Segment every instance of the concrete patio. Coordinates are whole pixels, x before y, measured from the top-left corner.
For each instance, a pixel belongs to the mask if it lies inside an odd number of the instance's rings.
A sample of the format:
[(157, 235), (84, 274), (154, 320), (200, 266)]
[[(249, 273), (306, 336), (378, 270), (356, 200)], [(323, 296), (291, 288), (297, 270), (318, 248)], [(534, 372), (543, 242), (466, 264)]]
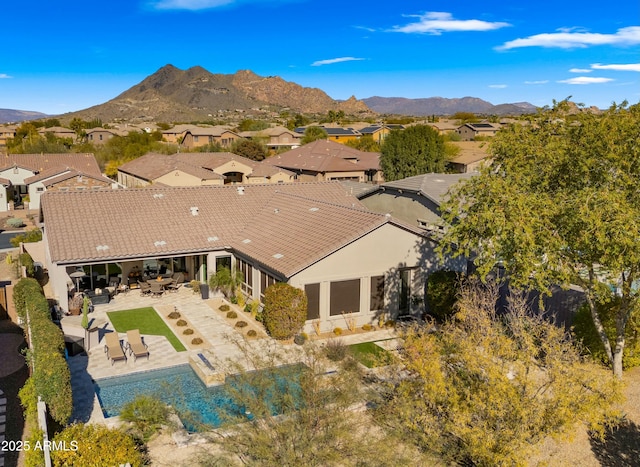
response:
[[(91, 347), (87, 355), (74, 356), (69, 358), (74, 405), (72, 419), (79, 421), (105, 422), (94, 388), (93, 380), (170, 367), (189, 363), (190, 356), (197, 360), (197, 354), (206, 349), (208, 354), (214, 354), (218, 362), (232, 361), (241, 363), (245, 360), (242, 351), (231, 338), (241, 336), (224, 317), (221, 313), (215, 311), (222, 302), (221, 298), (214, 297), (204, 301), (199, 294), (194, 294), (190, 288), (182, 287), (176, 293), (166, 293), (160, 297), (142, 296), (138, 289), (116, 295), (108, 304), (97, 305), (89, 316), (92, 327), (97, 326), (98, 330), (90, 340)], [(170, 325), (166, 315), (175, 308), (181, 313), (204, 338), (205, 344), (197, 349), (189, 350), (188, 346), (191, 336), (184, 336), (177, 332), (173, 333), (187, 346), (187, 351), (177, 352), (164, 336), (142, 335), (150, 354), (149, 359), (143, 358), (136, 361), (132, 358), (111, 364), (104, 351), (104, 334), (115, 331), (107, 316), (107, 312), (140, 308), (153, 306), (160, 316)], [(396, 335), (392, 329), (342, 336), (341, 340), (348, 344), (367, 341), (387, 339)], [(81, 316), (67, 316), (62, 319), (62, 326), (66, 335), (83, 338), (85, 334), (81, 324)], [(246, 340), (248, 346), (260, 349), (272, 348), (294, 349), (298, 346), (283, 345), (269, 338)], [(119, 338), (126, 342), (126, 334), (122, 333)]]

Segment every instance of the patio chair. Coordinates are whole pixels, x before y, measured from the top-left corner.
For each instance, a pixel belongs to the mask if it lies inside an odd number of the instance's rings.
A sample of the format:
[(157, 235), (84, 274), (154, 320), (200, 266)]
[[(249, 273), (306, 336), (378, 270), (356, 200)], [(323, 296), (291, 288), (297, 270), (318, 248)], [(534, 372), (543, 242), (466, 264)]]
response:
[(127, 349), (134, 358), (134, 362), (139, 357), (146, 356), (149, 360), (149, 354), (148, 347), (143, 341), (141, 337), (140, 333), (138, 329), (137, 329), (127, 331), (127, 342), (125, 347), (126, 351)]
[(115, 361), (123, 360), (126, 361), (127, 359), (120, 342), (120, 338), (116, 332), (106, 333), (104, 338), (105, 342), (104, 350), (107, 355), (107, 358), (111, 360), (111, 364), (113, 365)]
[(139, 286), (141, 293), (141, 295), (149, 295), (151, 292), (151, 287), (149, 283), (141, 281), (138, 281)]
[(177, 292), (180, 287), (180, 284), (176, 278), (174, 278), (171, 283), (165, 286), (166, 290), (167, 290), (170, 292)]
[(150, 293), (155, 297), (159, 297), (164, 293), (164, 289), (162, 283), (157, 281), (151, 281), (147, 284), (150, 288)]

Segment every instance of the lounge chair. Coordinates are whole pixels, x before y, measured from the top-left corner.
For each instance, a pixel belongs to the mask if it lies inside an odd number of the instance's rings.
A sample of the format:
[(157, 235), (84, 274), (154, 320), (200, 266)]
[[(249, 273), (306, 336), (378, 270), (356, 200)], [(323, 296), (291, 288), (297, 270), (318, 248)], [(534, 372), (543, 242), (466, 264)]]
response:
[(134, 358), (134, 362), (138, 357), (146, 356), (149, 360), (149, 354), (148, 347), (143, 341), (140, 334), (139, 329), (127, 331), (127, 339), (126, 348)]
[(123, 360), (125, 361), (127, 359), (120, 342), (120, 338), (116, 332), (106, 333), (104, 338), (105, 342), (104, 350), (107, 355), (107, 358), (111, 360), (112, 366), (115, 361)]

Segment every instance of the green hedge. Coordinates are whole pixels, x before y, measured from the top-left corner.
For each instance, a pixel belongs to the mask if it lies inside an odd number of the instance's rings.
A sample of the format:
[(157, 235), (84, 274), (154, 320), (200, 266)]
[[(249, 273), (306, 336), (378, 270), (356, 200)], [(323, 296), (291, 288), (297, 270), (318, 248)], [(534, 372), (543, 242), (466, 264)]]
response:
[(454, 308), (457, 298), (460, 278), (457, 272), (446, 270), (439, 270), (430, 274), (427, 280), (427, 285), (426, 298), (428, 306), (428, 314), (435, 318), (440, 323), (444, 322), (450, 318), (455, 312)]
[[(28, 309), (28, 321), (31, 332), (30, 339), (30, 348), (27, 354), (27, 362), (32, 369), (30, 379), (35, 389), (30, 396), (36, 398), (39, 394), (46, 404), (53, 419), (60, 424), (66, 424), (71, 415), (72, 407), (72, 397), (70, 377), (70, 372), (64, 357), (64, 337), (61, 329), (52, 322), (48, 303), (37, 280), (29, 278), (22, 278), (14, 288), (14, 302), (18, 315), (26, 322)], [(35, 403), (32, 401), (27, 404)]]

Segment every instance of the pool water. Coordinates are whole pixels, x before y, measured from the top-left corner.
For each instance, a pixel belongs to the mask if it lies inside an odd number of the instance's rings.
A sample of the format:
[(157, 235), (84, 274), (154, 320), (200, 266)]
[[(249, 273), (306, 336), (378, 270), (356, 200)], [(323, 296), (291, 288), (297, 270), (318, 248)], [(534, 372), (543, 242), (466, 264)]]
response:
[[(227, 382), (223, 385), (207, 388), (188, 364), (160, 370), (153, 370), (129, 375), (96, 380), (94, 386), (105, 417), (117, 416), (124, 405), (133, 400), (139, 395), (147, 395), (159, 398), (176, 409), (185, 427), (190, 431), (197, 431), (200, 424), (212, 427), (219, 427), (230, 417), (244, 415), (250, 419), (251, 415), (241, 406), (235, 402), (230, 394), (230, 390), (236, 389), (241, 379), (227, 376)], [(299, 377), (305, 365), (293, 365), (291, 367), (253, 372), (254, 376), (268, 372), (272, 382), (266, 392), (268, 398), (269, 394), (278, 395), (289, 392), (295, 399), (299, 386)], [(273, 413), (279, 413), (278, 403), (268, 403)], [(257, 393), (251, 388), (243, 387), (245, 393)], [(246, 381), (239, 384), (247, 385)]]

